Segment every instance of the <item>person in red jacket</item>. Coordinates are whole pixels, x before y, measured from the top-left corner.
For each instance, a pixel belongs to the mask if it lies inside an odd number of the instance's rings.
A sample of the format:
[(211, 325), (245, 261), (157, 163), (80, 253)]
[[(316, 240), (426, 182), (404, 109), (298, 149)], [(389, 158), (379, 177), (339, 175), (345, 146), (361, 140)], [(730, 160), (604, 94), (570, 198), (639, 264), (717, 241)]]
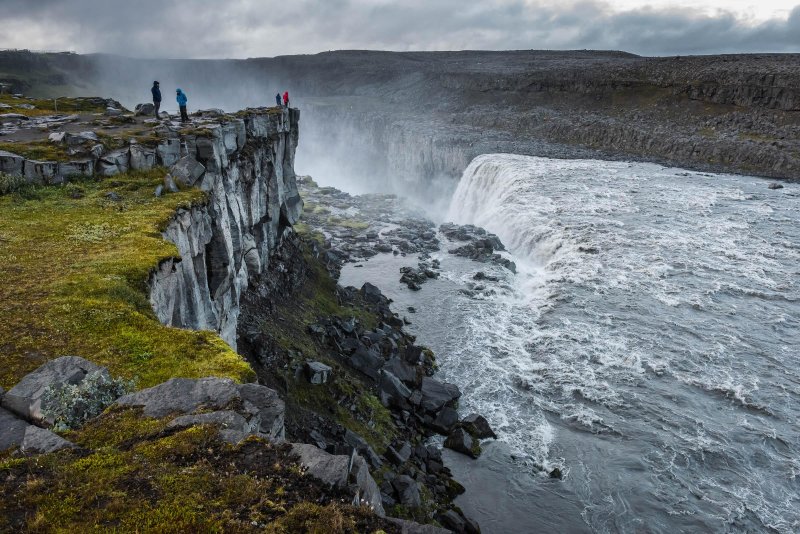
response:
[(285, 107), (288, 107), (289, 103), (289, 95), (288, 91), (285, 91), (283, 95), (283, 102)]

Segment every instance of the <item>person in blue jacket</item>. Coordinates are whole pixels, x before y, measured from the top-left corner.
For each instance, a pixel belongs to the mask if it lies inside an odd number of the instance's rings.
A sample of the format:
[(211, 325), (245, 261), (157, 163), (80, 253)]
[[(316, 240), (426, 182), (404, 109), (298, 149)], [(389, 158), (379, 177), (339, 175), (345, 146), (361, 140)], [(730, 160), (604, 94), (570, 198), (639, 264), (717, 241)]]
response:
[(159, 83), (158, 81), (154, 81), (151, 90), (155, 116), (157, 119), (159, 116), (160, 106), (162, 99)]
[(280, 93), (277, 93), (275, 99), (276, 97), (276, 104), (279, 108), (281, 105), (281, 97)]
[(181, 121), (184, 122), (189, 120), (186, 107), (188, 100), (185, 94), (179, 87), (176, 91), (176, 99), (179, 106), (181, 117)]

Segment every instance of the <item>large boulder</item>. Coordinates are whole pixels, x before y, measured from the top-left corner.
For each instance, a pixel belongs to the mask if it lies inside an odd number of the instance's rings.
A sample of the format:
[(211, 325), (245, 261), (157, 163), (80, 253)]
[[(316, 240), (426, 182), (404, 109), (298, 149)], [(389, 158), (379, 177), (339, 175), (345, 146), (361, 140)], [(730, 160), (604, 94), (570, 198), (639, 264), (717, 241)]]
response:
[(408, 405), (407, 401), (411, 397), (412, 393), (410, 389), (404, 385), (402, 381), (392, 373), (382, 369), (380, 375), (379, 388), (381, 400), (385, 405), (398, 407), (402, 409), (407, 409)]
[(88, 159), (84, 160), (76, 160), (68, 162), (58, 162), (57, 177), (66, 178), (77, 176), (84, 176), (86, 177), (93, 176), (94, 172), (94, 163), (92, 159)]
[(284, 430), (284, 422), (285, 404), (280, 398), (277, 392), (265, 386), (250, 383), (238, 386), (240, 397), (244, 404), (243, 409), (245, 415), (253, 414), (247, 419), (251, 426), (258, 435), (272, 439), (283, 439), (285, 435)]
[[(284, 419), (285, 405), (274, 390), (257, 384), (237, 384), (229, 379), (208, 377), (200, 379), (174, 378), (154, 387), (126, 395), (117, 400), (117, 404), (123, 406), (141, 406), (146, 416), (159, 418), (171, 415), (196, 415), (201, 412), (233, 410), (247, 421), (246, 434), (275, 440), (284, 438)], [(226, 419), (227, 414), (217, 414), (218, 421), (199, 419), (204, 423), (224, 422), (237, 419)], [(180, 419), (176, 425), (187, 426), (191, 419)], [(239, 428), (234, 425), (233, 430)]]
[(327, 383), (328, 380), (332, 372), (332, 368), (329, 366), (320, 362), (315, 361), (305, 362), (304, 369), (306, 377), (311, 384), (319, 385)]
[(139, 116), (153, 116), (155, 113), (154, 103), (140, 103), (135, 106), (134, 111), (134, 115)]
[(397, 355), (388, 360), (384, 368), (385, 371), (389, 371), (403, 382), (410, 386), (416, 386), (418, 383), (418, 375), (416, 366), (410, 365)]
[(205, 167), (195, 159), (189, 156), (185, 156), (179, 160), (171, 167), (170, 172), (174, 179), (186, 187), (193, 187), (205, 172)]
[(85, 131), (77, 133), (66, 133), (63, 139), (68, 146), (78, 146), (82, 145), (86, 143), (95, 143), (99, 142), (99, 138), (95, 132), (89, 131)]
[(42, 185), (53, 183), (58, 175), (58, 163), (54, 161), (46, 161), (24, 160), (23, 172), (27, 182)]
[(474, 437), (479, 439), (490, 438), (497, 439), (497, 434), (493, 431), (488, 422), (483, 416), (476, 413), (474, 413), (465, 417), (461, 422), (461, 426)]
[(347, 486), (348, 481), (350, 456), (344, 455), (333, 455), (311, 444), (307, 444), (293, 443), (291, 452), (297, 456), (301, 465), (306, 469), (306, 473), (318, 479), (331, 487), (343, 488)]
[(407, 475), (400, 475), (392, 480), (392, 485), (395, 490), (399, 502), (405, 506), (412, 508), (418, 508), (421, 504), (421, 499), (419, 487), (416, 481)]
[(438, 522), (453, 532), (469, 534), (480, 534), (480, 529), (476, 522), (460, 514), (454, 510), (449, 510), (437, 517)]
[(377, 380), (379, 376), (379, 372), (384, 363), (383, 358), (372, 349), (368, 349), (361, 345), (356, 350), (348, 359), (350, 366), (360, 371), (371, 378)]
[(455, 428), (448, 436), (444, 443), (444, 446), (453, 450), (469, 456), (477, 459), (481, 452), (480, 444), (478, 440), (472, 438), (466, 430), (462, 428)]
[(37, 453), (46, 453), (75, 446), (73, 444), (50, 431), (30, 424), (4, 409), (0, 407), (0, 451), (18, 447), (24, 452)]
[(361, 295), (366, 302), (372, 303), (376, 303), (385, 302), (388, 300), (382, 293), (379, 288), (368, 282), (365, 282), (360, 290)]
[(166, 167), (170, 167), (176, 163), (180, 159), (181, 147), (181, 142), (179, 138), (170, 138), (164, 140), (158, 144), (156, 151), (159, 163)]
[(83, 358), (76, 356), (63, 356), (47, 362), (31, 373), (22, 378), (19, 383), (7, 392), (2, 399), (2, 406), (21, 417), (33, 421), (47, 421), (42, 412), (41, 402), (45, 391), (48, 387), (54, 387), (65, 384), (78, 385), (89, 373), (98, 372), (107, 373), (107, 370)]
[(430, 424), (431, 427), (442, 435), (448, 435), (458, 422), (458, 413), (452, 408), (445, 405), (439, 412), (435, 418)]
[(333, 455), (313, 445), (292, 443), (292, 453), (296, 455), (300, 464), (306, 469), (306, 473), (321, 481), (331, 487), (342, 489), (348, 488), (354, 493), (354, 504), (364, 504), (370, 506), (376, 514), (382, 517), (385, 515), (378, 486), (370, 474), (366, 461), (354, 451), (351, 456), (343, 455)]
[(155, 149), (149, 148), (137, 143), (130, 145), (130, 168), (134, 170), (148, 170), (152, 168), (156, 165), (156, 153)]
[(101, 175), (106, 176), (113, 176), (117, 174), (125, 173), (129, 170), (130, 154), (128, 148), (125, 149), (115, 150), (104, 155), (100, 160), (98, 164), (98, 168)]
[(25, 159), (21, 156), (4, 150), (0, 150), (0, 172), (15, 176), (23, 176), (23, 168)]
[(356, 492), (353, 504), (369, 506), (382, 518), (385, 514), (382, 504), (382, 500), (379, 487), (370, 473), (367, 462), (359, 455), (354, 450), (350, 457), (349, 474), (350, 484), (355, 486)]
[[(198, 137), (196, 140), (196, 150), (197, 158), (202, 161), (210, 172), (220, 172), (227, 167), (228, 163), (227, 153), (224, 147), (222, 139), (215, 136), (211, 138), (205, 137)], [(218, 131), (213, 134), (219, 134)]]
[(387, 448), (385, 455), (390, 462), (398, 466), (402, 465), (410, 459), (412, 454), (412, 450), (410, 445), (407, 441), (399, 443), (395, 443)]
[(433, 413), (437, 412), (446, 405), (450, 404), (457, 400), (462, 395), (459, 389), (455, 384), (444, 383), (430, 377), (423, 377), (421, 385), (422, 401), (422, 407), (426, 410)]
[[(238, 145), (237, 124), (229, 122), (223, 124), (221, 130), (221, 135), (224, 148), (226, 152), (229, 156), (235, 152), (239, 147)], [(244, 122), (240, 120), (237, 121), (241, 123), (242, 129), (244, 126)]]

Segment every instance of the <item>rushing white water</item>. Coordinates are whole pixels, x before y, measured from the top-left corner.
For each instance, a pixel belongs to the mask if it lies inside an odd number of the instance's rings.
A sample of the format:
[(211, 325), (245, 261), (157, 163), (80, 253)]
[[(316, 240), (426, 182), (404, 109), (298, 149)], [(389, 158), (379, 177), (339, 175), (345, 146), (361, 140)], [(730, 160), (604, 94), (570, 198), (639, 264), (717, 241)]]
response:
[[(796, 532), (800, 529), (800, 284), (800, 189), (795, 184), (774, 192), (756, 178), (698, 174), (652, 165), (579, 160), (559, 160), (511, 155), (487, 155), (476, 158), (464, 173), (448, 213), (453, 222), (477, 224), (499, 235), (518, 263), (521, 272), (490, 298), (460, 302), (434, 297), (457, 311), (464, 325), (452, 335), (442, 332), (438, 352), (445, 373), (465, 390), (463, 409), (486, 413), (516, 457), (546, 469), (558, 465), (568, 473), (564, 483), (582, 506), (584, 523), (593, 531), (763, 531)], [(457, 282), (467, 282), (473, 271), (449, 274)]]

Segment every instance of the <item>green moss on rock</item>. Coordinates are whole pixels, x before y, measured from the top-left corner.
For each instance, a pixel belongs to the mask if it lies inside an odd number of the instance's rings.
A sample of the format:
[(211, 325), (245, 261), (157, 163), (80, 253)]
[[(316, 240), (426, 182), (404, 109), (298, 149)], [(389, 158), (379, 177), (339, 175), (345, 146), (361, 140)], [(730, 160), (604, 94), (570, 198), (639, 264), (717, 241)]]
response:
[(145, 419), (136, 409), (115, 409), (95, 420), (82, 430), (70, 433), (69, 437), (82, 446), (91, 446), (94, 450), (76, 449), (33, 457), (0, 457), (0, 531), (86, 532), (90, 531), (147, 532), (354, 532), (396, 531), (391, 524), (379, 519), (364, 508), (355, 508), (344, 503), (348, 498), (303, 473), (287, 445), (274, 445), (256, 438), (250, 438), (235, 446), (224, 444), (215, 428), (207, 426), (194, 427), (177, 432), (165, 430), (166, 420)]
[[(83, 198), (74, 198), (66, 187), (56, 186), (37, 188), (37, 199), (27, 200), (12, 196), (0, 197), (0, 275), (4, 282), (0, 288), (0, 349), (4, 358), (0, 370), (0, 386), (8, 388), (48, 359), (67, 354), (85, 355), (100, 365), (107, 366), (114, 375), (137, 379), (139, 387), (148, 387), (174, 377), (193, 378), (212, 375), (244, 380), (253, 379), (249, 365), (213, 332), (184, 330), (163, 326), (150, 308), (146, 283), (150, 272), (160, 261), (178, 255), (176, 247), (162, 238), (161, 232), (177, 209), (205, 202), (205, 194), (198, 190), (191, 190), (156, 198), (152, 191), (162, 181), (165, 169), (156, 169), (117, 176), (110, 182), (81, 182)], [(106, 195), (113, 191), (122, 198), (118, 201), (109, 199)]]
[(53, 143), (47, 140), (35, 140), (24, 142), (10, 142), (0, 143), (0, 150), (10, 152), (31, 160), (42, 161), (66, 161), (74, 158), (67, 153), (65, 145)]

